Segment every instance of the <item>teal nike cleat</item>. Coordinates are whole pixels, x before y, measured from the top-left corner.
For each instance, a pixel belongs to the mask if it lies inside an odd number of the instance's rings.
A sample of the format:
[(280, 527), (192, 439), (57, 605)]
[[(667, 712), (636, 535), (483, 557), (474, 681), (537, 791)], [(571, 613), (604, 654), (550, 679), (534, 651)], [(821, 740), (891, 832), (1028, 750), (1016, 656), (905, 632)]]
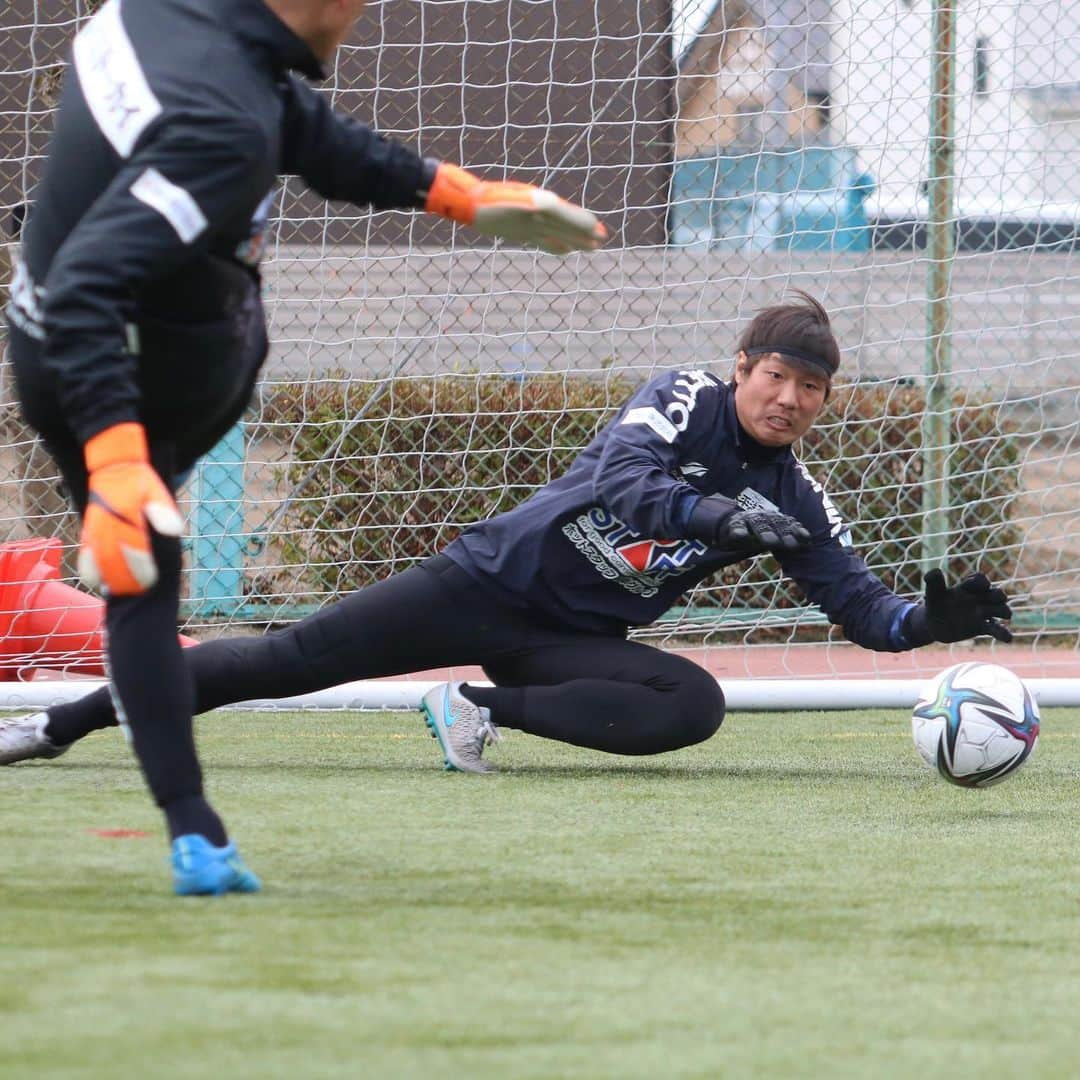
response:
[(481, 757), (486, 744), (498, 742), (500, 736), (498, 729), (490, 718), (490, 711), (474, 704), (460, 693), (460, 682), (437, 685), (423, 696), (421, 710), (432, 735), (438, 739), (444, 755), (446, 769), (475, 773), (489, 773), (494, 768)]

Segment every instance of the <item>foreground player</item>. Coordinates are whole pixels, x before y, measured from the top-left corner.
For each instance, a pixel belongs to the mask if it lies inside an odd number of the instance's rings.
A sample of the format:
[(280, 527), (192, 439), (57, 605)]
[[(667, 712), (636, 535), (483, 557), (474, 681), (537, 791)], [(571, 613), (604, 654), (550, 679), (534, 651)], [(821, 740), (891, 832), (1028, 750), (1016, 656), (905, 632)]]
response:
[(531, 185), (483, 182), (455, 165), (434, 162), (339, 115), (293, 72), (319, 80), (364, 4), (360, 0), (110, 0), (78, 35), (46, 169), (22, 238), (22, 257), (10, 293), (11, 354), (22, 411), (55, 458), (82, 522), (79, 575), (105, 594), (111, 684), (148, 784), (169, 825), (176, 892), (194, 894), (257, 890), (259, 881), (241, 862), (221, 820), (205, 798), (192, 733), (192, 689), (175, 633), (181, 572), (180, 519), (173, 497), (179, 477), (234, 424), (245, 408), (268, 347), (256, 268), (278, 174), (300, 174), (321, 196), (379, 207), (425, 209), (481, 230), (558, 253), (596, 247), (606, 234), (591, 214)]
[[(627, 627), (651, 623), (687, 589), (719, 568), (767, 550), (849, 639), (872, 650), (894, 651), (988, 634), (1007, 642), (1011, 633), (995, 619), (1010, 617), (1004, 594), (978, 575), (948, 589), (939, 571), (928, 574), (925, 602), (913, 604), (890, 591), (852, 550), (848, 531), (827, 496), (792, 453), (791, 445), (809, 429), (828, 397), (840, 355), (824, 309), (805, 294), (803, 301), (760, 311), (739, 341), (734, 377), (729, 385), (702, 371), (669, 371), (641, 389), (561, 476), (512, 511), (472, 527), (437, 557), (361, 591), (284, 630), (260, 638), (220, 639), (185, 651), (199, 712), (240, 700), (293, 696), (353, 680), (453, 665), (481, 664), (495, 687), (444, 684), (426, 695), (423, 709), (452, 769), (487, 772), (481, 753), (501, 725), (565, 742), (620, 754), (655, 754), (708, 739), (723, 721), (724, 697), (714, 678), (687, 659), (626, 639)], [(75, 703), (0, 724), (0, 763), (58, 755), (89, 731), (116, 723), (109, 695), (99, 691)]]

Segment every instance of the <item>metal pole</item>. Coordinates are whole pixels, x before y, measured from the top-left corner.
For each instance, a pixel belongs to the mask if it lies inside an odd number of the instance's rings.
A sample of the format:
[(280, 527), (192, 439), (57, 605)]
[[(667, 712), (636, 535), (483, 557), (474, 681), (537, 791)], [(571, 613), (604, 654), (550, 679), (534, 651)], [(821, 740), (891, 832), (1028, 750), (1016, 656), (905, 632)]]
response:
[(954, 255), (955, 93), (956, 0), (934, 0), (932, 23), (929, 155), (927, 249), (929, 265), (928, 282), (926, 377), (926, 401), (922, 424), (923, 501), (922, 572), (943, 565), (948, 542), (949, 516), (948, 472), (951, 441), (948, 376), (950, 369), (950, 280)]

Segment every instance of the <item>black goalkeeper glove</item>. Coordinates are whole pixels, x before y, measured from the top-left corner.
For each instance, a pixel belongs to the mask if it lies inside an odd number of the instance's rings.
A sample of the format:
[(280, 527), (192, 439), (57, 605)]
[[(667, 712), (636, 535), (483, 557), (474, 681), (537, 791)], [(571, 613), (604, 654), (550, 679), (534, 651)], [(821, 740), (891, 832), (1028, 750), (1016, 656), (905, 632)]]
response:
[(723, 496), (708, 496), (699, 501), (690, 515), (688, 526), (689, 535), (715, 546), (736, 552), (748, 557), (768, 551), (780, 554), (796, 552), (810, 545), (811, 534), (797, 519), (777, 511), (740, 509), (734, 501)]
[(936, 568), (925, 575), (925, 600), (907, 614), (905, 621), (906, 635), (915, 648), (932, 642), (949, 643), (970, 639), (982, 635), (989, 635), (1002, 642), (1010, 642), (1013, 637), (1011, 630), (996, 620), (1012, 618), (1004, 590), (992, 586), (984, 574), (976, 573), (964, 578), (957, 586), (947, 587), (943, 573)]

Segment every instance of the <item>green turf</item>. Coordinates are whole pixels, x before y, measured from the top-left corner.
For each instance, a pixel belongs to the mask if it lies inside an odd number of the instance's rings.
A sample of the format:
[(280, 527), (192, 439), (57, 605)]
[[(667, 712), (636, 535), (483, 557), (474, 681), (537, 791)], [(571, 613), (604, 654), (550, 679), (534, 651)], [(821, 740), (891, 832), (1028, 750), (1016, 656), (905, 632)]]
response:
[[(199, 721), (210, 791), (267, 888), (261, 896), (179, 900), (169, 895), (161, 829), (118, 734), (99, 733), (60, 761), (0, 769), (0, 1076), (7, 1077), (500, 1077), (1075, 1076), (1080, 975), (1080, 902), (1075, 856), (1080, 823), (1080, 709), (1048, 712), (1037, 755), (1016, 778), (983, 793), (952, 788), (917, 764), (904, 716), (893, 713), (737, 715), (705, 746), (655, 759), (621, 760), (511, 733), (492, 756), (504, 770), (491, 778), (443, 774), (418, 716), (218, 714)], [(105, 839), (92, 829), (147, 829), (151, 838)]]

